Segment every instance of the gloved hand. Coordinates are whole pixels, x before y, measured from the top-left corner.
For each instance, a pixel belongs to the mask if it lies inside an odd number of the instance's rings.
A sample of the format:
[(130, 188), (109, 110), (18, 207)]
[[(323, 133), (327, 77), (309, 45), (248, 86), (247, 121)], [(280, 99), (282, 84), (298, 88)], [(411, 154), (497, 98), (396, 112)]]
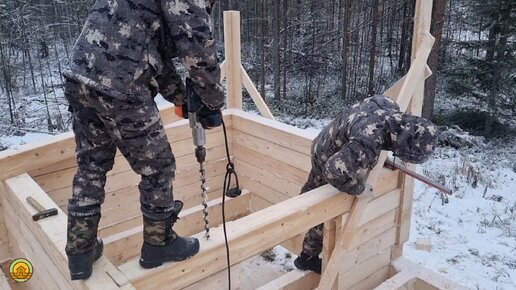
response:
[(214, 110), (207, 107), (202, 101), (201, 97), (197, 94), (193, 88), (193, 84), (190, 78), (186, 78), (186, 85), (187, 111), (192, 112), (197, 114), (198, 121), (200, 122), (204, 129), (211, 129), (222, 125), (222, 114), (220, 109)]

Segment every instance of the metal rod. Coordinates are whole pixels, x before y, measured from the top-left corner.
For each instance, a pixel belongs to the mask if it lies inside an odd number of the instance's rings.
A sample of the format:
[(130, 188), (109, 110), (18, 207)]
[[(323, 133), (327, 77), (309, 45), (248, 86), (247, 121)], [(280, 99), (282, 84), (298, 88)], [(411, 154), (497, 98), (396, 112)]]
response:
[(448, 188), (443, 185), (433, 181), (426, 177), (415, 172), (395, 163), (389, 159), (387, 159), (384, 164), (384, 167), (393, 170), (398, 170), (416, 179), (449, 195), (452, 195), (452, 190)]

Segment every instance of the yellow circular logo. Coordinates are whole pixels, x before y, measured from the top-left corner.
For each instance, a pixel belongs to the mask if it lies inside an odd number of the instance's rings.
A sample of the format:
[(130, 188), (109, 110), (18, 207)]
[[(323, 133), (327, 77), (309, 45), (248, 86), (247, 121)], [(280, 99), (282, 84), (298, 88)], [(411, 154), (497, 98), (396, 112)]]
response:
[(33, 272), (33, 267), (31, 263), (26, 259), (21, 258), (15, 260), (11, 262), (9, 269), (10, 273), (10, 276), (14, 281), (19, 282), (25, 282), (29, 280), (32, 276)]

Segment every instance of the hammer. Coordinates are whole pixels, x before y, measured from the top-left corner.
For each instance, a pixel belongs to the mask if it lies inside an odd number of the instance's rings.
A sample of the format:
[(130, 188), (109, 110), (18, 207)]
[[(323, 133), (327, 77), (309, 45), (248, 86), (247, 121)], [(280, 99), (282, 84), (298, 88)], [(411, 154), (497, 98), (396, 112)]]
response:
[(35, 214), (32, 217), (33, 221), (36, 221), (52, 216), (59, 214), (56, 208), (46, 209), (38, 202), (32, 197), (30, 196), (26, 198), (27, 202), (39, 212)]

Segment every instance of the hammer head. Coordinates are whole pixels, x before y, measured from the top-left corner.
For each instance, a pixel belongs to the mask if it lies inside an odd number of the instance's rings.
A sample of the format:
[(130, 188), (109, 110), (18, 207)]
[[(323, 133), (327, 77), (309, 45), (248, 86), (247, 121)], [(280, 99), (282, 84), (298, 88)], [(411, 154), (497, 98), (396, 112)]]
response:
[(53, 209), (49, 209), (41, 211), (37, 213), (32, 216), (33, 220), (33, 221), (37, 221), (48, 217), (53, 216), (58, 214), (58, 212), (56, 208), (51, 208)]

